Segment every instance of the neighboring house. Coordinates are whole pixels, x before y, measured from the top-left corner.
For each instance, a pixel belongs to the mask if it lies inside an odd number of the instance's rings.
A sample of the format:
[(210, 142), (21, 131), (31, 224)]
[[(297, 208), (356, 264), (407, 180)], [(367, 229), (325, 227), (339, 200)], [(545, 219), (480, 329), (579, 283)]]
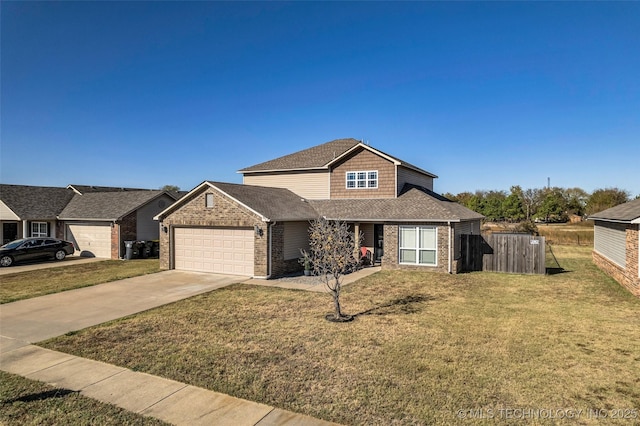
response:
[(57, 217), (73, 197), (74, 193), (66, 188), (0, 184), (0, 221), (2, 225), (0, 237), (3, 244), (19, 238), (32, 236), (37, 237), (49, 236), (54, 237), (62, 237), (62, 228), (59, 228)]
[(50, 236), (72, 241), (81, 255), (116, 259), (124, 256), (124, 240), (157, 240), (159, 236), (158, 224), (152, 218), (176, 200), (179, 195), (159, 190), (146, 190), (130, 188), (96, 187), (81, 185), (70, 185), (66, 188), (1, 184), (0, 189), (0, 218), (2, 222), (3, 243), (19, 238), (34, 236)]
[(633, 294), (640, 297), (640, 264), (639, 260), (640, 240), (640, 198), (591, 215), (589, 219), (595, 220), (594, 231), (594, 244), (593, 259), (595, 264), (625, 287)]
[(434, 175), (354, 139), (339, 139), (241, 170), (244, 184), (236, 184), (205, 181), (155, 218), (161, 222), (160, 253), (161, 268), (227, 273), (270, 278), (300, 269), (298, 261), (301, 248), (308, 248), (309, 221), (321, 217), (348, 222), (354, 232), (364, 234), (363, 246), (374, 261), (389, 269), (408, 268), (454, 273), (460, 269), (460, 234), (479, 234), (482, 216), (433, 192)]
[(132, 240), (157, 240), (159, 236), (158, 224), (152, 218), (157, 214), (176, 201), (174, 197), (164, 191), (158, 190), (133, 190), (135, 191), (99, 192), (92, 192), (75, 195), (59, 215), (58, 219), (64, 223), (64, 238), (74, 243), (82, 256), (87, 256), (117, 259), (123, 257), (125, 241)]

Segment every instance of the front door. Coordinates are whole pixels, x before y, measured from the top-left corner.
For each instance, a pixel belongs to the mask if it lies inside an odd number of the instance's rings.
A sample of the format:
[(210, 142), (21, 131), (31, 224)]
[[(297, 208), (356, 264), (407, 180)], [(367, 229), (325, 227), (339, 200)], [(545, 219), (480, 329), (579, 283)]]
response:
[(18, 226), (16, 222), (12, 223), (2, 223), (2, 245), (12, 241), (16, 240), (18, 236)]
[(384, 246), (383, 242), (384, 236), (384, 225), (380, 224), (374, 224), (374, 242), (375, 248), (374, 253), (374, 263), (380, 263), (384, 252)]

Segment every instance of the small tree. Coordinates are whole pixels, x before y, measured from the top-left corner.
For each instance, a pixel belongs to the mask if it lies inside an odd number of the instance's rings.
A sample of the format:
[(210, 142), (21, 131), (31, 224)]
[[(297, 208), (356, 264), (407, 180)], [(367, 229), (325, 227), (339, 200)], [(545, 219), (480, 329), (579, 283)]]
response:
[(310, 244), (310, 252), (302, 251), (303, 256), (308, 256), (311, 261), (313, 273), (321, 278), (333, 299), (335, 311), (330, 319), (334, 321), (345, 321), (353, 318), (342, 313), (340, 301), (341, 284), (343, 275), (352, 271), (357, 267), (359, 260), (354, 252), (362, 239), (362, 235), (358, 235), (356, 240), (354, 233), (350, 231), (347, 223), (340, 221), (331, 221), (321, 218), (311, 222), (309, 230)]

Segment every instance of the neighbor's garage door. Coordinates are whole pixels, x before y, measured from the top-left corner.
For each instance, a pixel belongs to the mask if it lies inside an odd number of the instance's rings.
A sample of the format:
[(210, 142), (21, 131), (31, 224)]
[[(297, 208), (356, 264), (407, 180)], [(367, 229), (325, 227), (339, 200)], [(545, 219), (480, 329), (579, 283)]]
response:
[(175, 228), (174, 232), (175, 250), (175, 269), (204, 272), (253, 276), (254, 272), (254, 241), (253, 230), (226, 228)]
[(111, 258), (111, 226), (108, 224), (94, 224), (90, 225), (84, 224), (67, 224), (66, 239), (73, 242), (77, 251), (76, 254), (83, 256), (91, 256), (103, 258)]

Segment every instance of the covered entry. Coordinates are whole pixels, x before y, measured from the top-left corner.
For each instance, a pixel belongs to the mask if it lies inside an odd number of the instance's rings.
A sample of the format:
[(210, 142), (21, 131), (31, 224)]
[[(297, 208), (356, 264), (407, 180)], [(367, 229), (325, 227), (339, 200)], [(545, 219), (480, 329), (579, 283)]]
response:
[(254, 229), (222, 228), (179, 228), (174, 228), (174, 269), (202, 272), (254, 276)]

